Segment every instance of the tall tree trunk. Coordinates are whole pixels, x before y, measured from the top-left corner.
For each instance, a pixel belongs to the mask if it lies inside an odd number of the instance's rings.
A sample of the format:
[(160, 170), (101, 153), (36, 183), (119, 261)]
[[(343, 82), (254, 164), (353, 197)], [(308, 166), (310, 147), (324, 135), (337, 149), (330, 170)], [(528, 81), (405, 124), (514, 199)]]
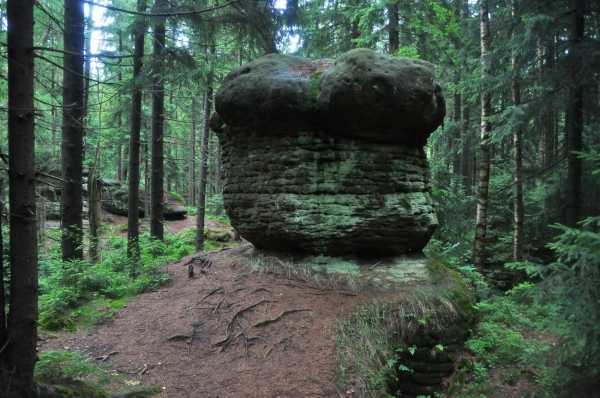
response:
[[(474, 265), (479, 271), (483, 270), (485, 261), (487, 222), (488, 192), (490, 173), (490, 144), (491, 122), (488, 120), (491, 115), (491, 95), (488, 88), (484, 87), (481, 97), (481, 125), (480, 148), (477, 212), (474, 259)], [(482, 64), (482, 79), (485, 85), (490, 77), (490, 70), (489, 61), (486, 56), (490, 51), (490, 41), (488, 4), (487, 0), (480, 0), (480, 7), (481, 50)]]
[[(33, 377), (36, 360), (38, 306), (38, 255), (36, 233), (35, 160), (34, 115), (34, 56), (33, 45), (34, 23), (34, 0), (7, 0), (7, 22), (10, 27), (7, 34), (8, 60), (8, 142), (9, 156), (8, 160), (10, 223), (10, 290), (9, 309), (6, 327), (5, 341), (1, 341), (0, 358), (0, 385), (5, 396), (12, 398), (23, 398), (38, 397)], [(0, 311), (5, 312), (3, 306)]]
[[(163, 224), (164, 218), (163, 210), (164, 196), (164, 79), (163, 74), (165, 38), (165, 23), (163, 19), (154, 27), (154, 39), (153, 43), (154, 61), (154, 76), (152, 100), (152, 135), (151, 139), (152, 143), (151, 184), (151, 202), (150, 235), (155, 238), (161, 241), (164, 239), (164, 228)], [(164, 0), (155, 0), (155, 8), (160, 12), (165, 4)]]
[(571, 8), (572, 16), (571, 44), (569, 49), (571, 86), (570, 91), (570, 117), (568, 167), (567, 197), (566, 218), (566, 225), (573, 228), (577, 226), (577, 222), (581, 219), (581, 180), (582, 170), (581, 159), (573, 152), (582, 150), (583, 116), (583, 88), (578, 76), (580, 68), (580, 58), (579, 49), (584, 37), (584, 0), (572, 0), (572, 4)]
[[(117, 112), (117, 123), (119, 134), (118, 154), (117, 167), (117, 179), (121, 181), (127, 181), (127, 164), (124, 164), (124, 159), (127, 159), (128, 153), (128, 147), (121, 137), (123, 135), (121, 134), (123, 123), (123, 111), (119, 105), (119, 109)], [(118, 53), (122, 55), (123, 49), (123, 35), (121, 30), (117, 31), (118, 37)], [(119, 84), (122, 82), (122, 68), (119, 67), (117, 77)], [(117, 61), (120, 67), (122, 61), (120, 58)]]
[(64, 47), (65, 53), (63, 57), (64, 70), (63, 87), (63, 117), (62, 140), (62, 167), (61, 202), (61, 224), (63, 232), (61, 241), (63, 261), (70, 260), (83, 259), (83, 222), (82, 218), (83, 204), (83, 141), (84, 130), (83, 126), (84, 108), (84, 18), (83, 3), (79, 0), (65, 0), (64, 11)]
[(461, 171), (462, 181), (465, 187), (466, 194), (470, 196), (472, 192), (470, 175), (471, 151), (470, 115), (470, 111), (468, 103), (464, 103), (463, 108), (463, 119), (461, 127), (462, 133), (462, 148)]
[(207, 78), (207, 87), (204, 101), (203, 112), (203, 119), (201, 141), (201, 155), (200, 172), (198, 184), (198, 201), (196, 225), (196, 235), (195, 244), (196, 252), (200, 252), (204, 250), (204, 228), (205, 214), (206, 192), (207, 161), (208, 153), (208, 138), (209, 128), (208, 123), (210, 116), (212, 105), (213, 88), (212, 85), (212, 71)]
[(399, 48), (399, 34), (398, 29), (399, 17), (398, 2), (394, 1), (387, 4), (388, 15), (389, 21), (388, 29), (389, 39), (389, 55), (397, 55)]
[[(514, 230), (513, 259), (516, 263), (523, 261), (523, 243), (524, 239), (523, 232), (523, 217), (524, 217), (522, 181), (522, 131), (521, 126), (519, 123), (514, 129), (513, 134), (514, 156)], [(513, 106), (517, 107), (521, 105), (521, 101), (520, 76), (517, 69), (519, 68), (516, 54), (512, 59), (513, 71), (515, 75), (512, 82), (512, 92)], [(518, 15), (518, 7), (513, 0), (512, 13), (513, 20), (517, 21)]]
[[(360, 37), (360, 33), (359, 28), (360, 20), (358, 16), (352, 20), (350, 28), (349, 36), (350, 40), (350, 44), (349, 46), (351, 50), (357, 48), (357, 44), (355, 40)], [(349, 3), (353, 9), (357, 8), (360, 4), (360, 0), (351, 0)]]
[(101, 250), (101, 202), (102, 180), (100, 179), (99, 168), (100, 144), (98, 140), (94, 162), (89, 171), (88, 178), (88, 198), (89, 220), (90, 241), (89, 246), (89, 256), (90, 262), (95, 263), (100, 262)]
[[(83, 96), (84, 100), (83, 111), (83, 117), (84, 122), (88, 116), (89, 108), (90, 87), (91, 57), (88, 55), (91, 54), (91, 47), (93, 24), (93, 20), (92, 16), (94, 11), (94, 7), (93, 4), (88, 4), (89, 8), (89, 16), (85, 28), (87, 32), (87, 39), (85, 39), (85, 52), (86, 56), (84, 59), (84, 91)], [(86, 133), (84, 129), (84, 138)], [(85, 151), (84, 154), (85, 157)]]
[(219, 141), (220, 140), (216, 140), (216, 149), (215, 154), (216, 152), (215, 168), (216, 166), (215, 175), (215, 193), (216, 195), (220, 195), (222, 190), (221, 183), (221, 162), (222, 164), (221, 155), (221, 147)]
[[(136, 21), (135, 31), (134, 56), (133, 68), (134, 86), (132, 97), (131, 124), (129, 152), (129, 164), (128, 171), (129, 177), (128, 220), (128, 227), (127, 231), (128, 239), (127, 254), (128, 258), (140, 258), (139, 241), (139, 196), (140, 174), (140, 151), (141, 137), (140, 137), (142, 113), (142, 84), (140, 80), (140, 75), (142, 67), (142, 58), (144, 54), (144, 43), (146, 27), (142, 19)], [(138, 12), (144, 12), (146, 8), (146, 0), (138, 0), (137, 7)]]
[(141, 160), (144, 164), (144, 196), (143, 194), (144, 202), (144, 221), (149, 220), (150, 216), (150, 179), (149, 172), (150, 174), (149, 159), (150, 155), (149, 150), (149, 143), (148, 130), (144, 128), (144, 139), (142, 142), (142, 149)]
[(461, 94), (457, 92), (454, 96), (454, 110), (453, 114), (454, 128), (454, 135), (455, 136), (451, 137), (452, 143), (451, 147), (453, 154), (453, 172), (452, 170), (454, 176), (460, 176), (461, 168), (461, 155), (459, 151), (460, 146), (461, 142), (461, 100)]
[(122, 172), (123, 172), (122, 168), (123, 156), (123, 148), (121, 143), (119, 142), (117, 145), (117, 165), (116, 178), (117, 180), (121, 180)]
[[(193, 115), (190, 128), (190, 150), (189, 155), (190, 161), (189, 165), (188, 204), (190, 206), (194, 206), (196, 203), (195, 197), (196, 189), (195, 179), (196, 175), (196, 164), (195, 160), (196, 154), (196, 123), (195, 118)], [(191, 109), (191, 114), (194, 115), (196, 111), (196, 103), (195, 98), (192, 98)]]

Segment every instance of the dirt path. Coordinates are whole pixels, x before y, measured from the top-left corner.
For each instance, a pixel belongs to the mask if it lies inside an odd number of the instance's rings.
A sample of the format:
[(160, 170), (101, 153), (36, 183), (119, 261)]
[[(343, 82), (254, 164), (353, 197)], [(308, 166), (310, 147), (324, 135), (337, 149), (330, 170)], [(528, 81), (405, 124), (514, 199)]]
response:
[[(202, 257), (213, 261), (206, 275), (199, 272), (200, 259), (195, 255), (165, 266), (172, 280), (156, 291), (138, 295), (117, 312), (113, 323), (101, 326), (89, 333), (80, 332), (49, 339), (41, 343), (41, 350), (70, 348), (86, 351), (96, 358), (116, 351), (107, 360), (115, 372), (123, 374), (130, 385), (140, 383), (162, 386), (164, 397), (329, 397), (339, 395), (335, 389), (336, 367), (336, 321), (342, 309), (350, 310), (361, 300), (371, 300), (345, 289), (319, 289), (309, 280), (254, 273), (227, 265), (227, 257), (248, 249), (249, 244), (228, 251), (203, 253)], [(188, 265), (195, 264), (197, 278), (188, 279)]]

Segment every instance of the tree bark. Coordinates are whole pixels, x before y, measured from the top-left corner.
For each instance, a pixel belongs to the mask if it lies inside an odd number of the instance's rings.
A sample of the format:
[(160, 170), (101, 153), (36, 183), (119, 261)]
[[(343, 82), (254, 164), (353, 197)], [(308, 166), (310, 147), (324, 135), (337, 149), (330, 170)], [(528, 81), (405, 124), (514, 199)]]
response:
[[(190, 149), (189, 156), (190, 160), (189, 169), (189, 174), (188, 205), (192, 206), (196, 205), (195, 195), (196, 191), (195, 176), (196, 178), (196, 164), (195, 160), (196, 154), (196, 121), (194, 115), (192, 118), (190, 129)], [(192, 98), (191, 111), (193, 116), (196, 111), (196, 103), (195, 98)]]
[[(140, 149), (141, 139), (140, 134), (141, 128), (142, 108), (142, 85), (140, 80), (140, 76), (142, 67), (142, 58), (144, 54), (144, 43), (146, 27), (141, 17), (136, 23), (135, 30), (134, 57), (133, 69), (134, 85), (132, 97), (131, 123), (129, 153), (129, 164), (128, 171), (129, 177), (128, 220), (128, 230), (127, 228), (128, 239), (127, 254), (128, 258), (140, 258), (139, 241), (139, 195), (140, 173)], [(146, 0), (138, 0), (137, 7), (137, 12), (144, 12), (146, 8)]]
[(200, 252), (204, 250), (204, 226), (205, 216), (207, 164), (208, 146), (208, 138), (209, 128), (208, 123), (210, 116), (212, 105), (213, 88), (212, 85), (212, 71), (207, 78), (207, 86), (203, 109), (203, 119), (201, 141), (201, 155), (200, 172), (198, 184), (198, 201), (196, 225), (196, 235), (195, 244), (196, 252)]
[(100, 144), (98, 141), (94, 163), (89, 169), (88, 180), (88, 196), (89, 218), (90, 244), (89, 242), (89, 258), (91, 263), (98, 263), (101, 259), (101, 203), (102, 181), (100, 178), (99, 169)]
[[(154, 51), (154, 75), (152, 101), (152, 125), (151, 150), (152, 154), (151, 171), (151, 203), (150, 236), (163, 242), (164, 236), (164, 179), (164, 81), (163, 73), (165, 38), (165, 23), (163, 18), (154, 28), (153, 53)], [(164, 5), (164, 0), (155, 0), (155, 8), (160, 10)]]
[[(127, 164), (125, 164), (123, 159), (127, 159), (128, 153), (128, 147), (121, 137), (121, 134), (119, 134), (118, 154), (117, 165), (117, 179), (121, 181), (127, 181)], [(117, 112), (117, 121), (118, 131), (121, 132), (123, 124), (123, 110), (119, 107), (120, 108)], [(117, 31), (118, 37), (118, 53), (122, 55), (123, 49), (123, 35), (121, 31)], [(122, 68), (119, 67), (117, 77), (119, 84), (122, 82)], [(122, 60), (118, 58), (117, 62), (120, 67)]]
[[(518, 262), (523, 262), (523, 243), (524, 239), (523, 232), (523, 225), (524, 210), (523, 206), (522, 173), (522, 130), (520, 124), (515, 127), (513, 132), (514, 158), (514, 231), (513, 254), (513, 261)], [(521, 105), (521, 96), (520, 77), (518, 71), (518, 60), (516, 55), (512, 58), (513, 71), (515, 75), (512, 82), (512, 92), (513, 106), (517, 107)], [(516, 21), (518, 17), (518, 7), (513, 0), (512, 11), (512, 18)]]
[(397, 55), (399, 48), (399, 34), (398, 30), (399, 16), (398, 4), (395, 0), (387, 4), (389, 23), (388, 27), (389, 43), (389, 55)]
[(453, 169), (452, 171), (454, 176), (460, 176), (461, 168), (461, 155), (459, 151), (461, 140), (461, 93), (454, 93), (454, 110), (453, 114), (454, 128), (454, 136), (451, 137), (452, 143), (451, 147), (453, 154)]
[(464, 103), (463, 108), (462, 135), (462, 148), (461, 171), (462, 181), (465, 187), (465, 192), (469, 197), (472, 193), (470, 173), (471, 151), (470, 115), (470, 109), (468, 103)]
[(83, 222), (82, 218), (83, 204), (83, 141), (84, 130), (83, 126), (84, 108), (84, 18), (83, 3), (79, 0), (65, 0), (64, 11), (64, 47), (65, 53), (63, 57), (64, 72), (63, 83), (63, 117), (62, 140), (62, 168), (61, 205), (61, 226), (63, 231), (61, 241), (63, 260), (83, 260)]
[[(351, 23), (349, 35), (350, 40), (349, 49), (353, 49), (357, 48), (357, 44), (355, 40), (359, 38), (360, 37), (360, 33), (359, 29), (360, 19), (357, 17), (351, 21)], [(351, 0), (350, 3), (353, 8), (356, 8), (360, 4), (360, 0)]]
[[(488, 120), (491, 115), (491, 95), (488, 88), (484, 87), (481, 97), (481, 124), (480, 151), (478, 184), (477, 214), (475, 239), (474, 260), (474, 265), (479, 271), (483, 270), (485, 263), (487, 220), (488, 194), (490, 171), (490, 144), (491, 122)], [(481, 52), (482, 64), (482, 79), (485, 86), (490, 77), (490, 70), (489, 61), (486, 57), (490, 50), (490, 41), (488, 3), (487, 0), (481, 0), (480, 5)]]
[[(1, 347), (6, 347), (0, 353), (0, 385), (5, 396), (12, 398), (23, 398), (38, 397), (33, 378), (36, 359), (38, 305), (38, 257), (36, 233), (35, 158), (34, 115), (34, 56), (33, 45), (34, 23), (34, 0), (7, 0), (7, 21), (10, 28), (7, 33), (8, 61), (8, 142), (9, 156), (8, 161), (10, 220), (10, 294), (5, 341), (0, 341)], [(5, 312), (3, 306), (0, 311)]]
[[(219, 142), (217, 139), (216, 143), (215, 152), (216, 156), (215, 165), (216, 168), (215, 173), (215, 193), (216, 195), (220, 195), (222, 190), (221, 181), (221, 166), (222, 162), (221, 157), (221, 147)], [(221, 205), (217, 205), (218, 208)]]
[(578, 75), (580, 68), (580, 60), (579, 49), (584, 37), (584, 0), (572, 0), (572, 4), (571, 8), (572, 18), (571, 44), (569, 49), (570, 67), (569, 65), (571, 82), (570, 95), (570, 115), (568, 169), (567, 194), (566, 221), (566, 225), (572, 228), (576, 227), (581, 218), (581, 182), (582, 168), (581, 161), (575, 151), (581, 152), (582, 148), (583, 118), (583, 87), (579, 80)]

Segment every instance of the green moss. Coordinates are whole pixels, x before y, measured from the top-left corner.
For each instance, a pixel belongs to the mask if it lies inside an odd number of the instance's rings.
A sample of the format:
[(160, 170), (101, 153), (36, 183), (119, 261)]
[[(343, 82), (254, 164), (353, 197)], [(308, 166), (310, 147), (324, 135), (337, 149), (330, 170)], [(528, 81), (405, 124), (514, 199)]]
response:
[(320, 90), (318, 85), (318, 81), (323, 72), (324, 71), (317, 71), (313, 76), (312, 74), (311, 83), (311, 97), (314, 101), (319, 96)]
[(123, 308), (125, 305), (125, 301), (123, 300), (115, 300), (110, 303), (109, 308), (113, 310), (120, 309), (118, 308)]
[(174, 191), (171, 191), (168, 193), (183, 204), (185, 204), (185, 199), (178, 193)]
[(68, 381), (68, 384), (65, 382), (53, 386), (54, 390), (60, 394), (64, 398), (76, 398), (80, 397), (93, 398), (104, 398), (108, 395), (100, 388), (96, 386), (87, 384), (87, 383), (80, 381)]

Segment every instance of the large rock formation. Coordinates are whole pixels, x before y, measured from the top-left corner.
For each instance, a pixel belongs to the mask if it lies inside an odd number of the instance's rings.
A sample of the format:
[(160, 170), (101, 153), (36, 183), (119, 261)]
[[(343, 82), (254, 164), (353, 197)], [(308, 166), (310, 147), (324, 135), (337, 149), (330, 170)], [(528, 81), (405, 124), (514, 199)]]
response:
[(441, 123), (445, 113), (445, 105), (440, 86), (436, 83), (434, 66), (428, 62), (407, 58), (394, 58), (365, 49), (356, 49), (341, 56), (335, 61), (311, 60), (285, 55), (268, 55), (230, 72), (216, 95), (216, 112), (211, 119), (211, 127), (218, 135), (222, 146), (225, 172), (224, 203), (232, 224), (241, 235), (257, 247), (280, 251), (294, 251), (330, 255), (367, 252), (405, 253), (420, 250), (426, 245), (437, 226), (430, 193), (430, 173), (423, 148), (429, 136)]

